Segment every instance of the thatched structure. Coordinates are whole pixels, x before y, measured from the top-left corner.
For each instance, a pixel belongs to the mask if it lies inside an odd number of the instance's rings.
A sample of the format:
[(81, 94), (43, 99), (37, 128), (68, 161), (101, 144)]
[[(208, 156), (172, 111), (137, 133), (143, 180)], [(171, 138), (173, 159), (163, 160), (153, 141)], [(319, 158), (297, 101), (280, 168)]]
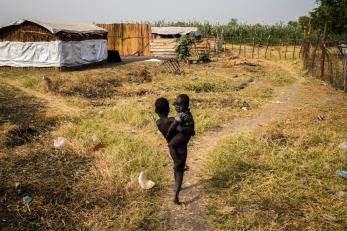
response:
[(29, 20), (20, 20), (0, 28), (0, 66), (31, 67), (48, 67), (79, 66), (103, 61), (107, 59), (107, 31), (94, 25), (84, 24), (60, 24)]

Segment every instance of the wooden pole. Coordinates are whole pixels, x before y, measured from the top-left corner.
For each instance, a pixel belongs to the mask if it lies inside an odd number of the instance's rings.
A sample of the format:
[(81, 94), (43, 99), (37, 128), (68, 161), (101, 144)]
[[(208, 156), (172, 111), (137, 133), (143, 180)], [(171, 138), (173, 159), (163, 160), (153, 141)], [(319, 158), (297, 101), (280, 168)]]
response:
[(316, 44), (315, 48), (314, 49), (312, 60), (312, 62), (309, 68), (310, 68), (311, 72), (312, 71), (314, 70), (314, 66), (316, 58), (317, 48), (318, 50), (320, 40), (321, 34), (319, 34)]
[(252, 59), (254, 59), (255, 43), (255, 39), (253, 36), (253, 42), (252, 55)]
[(279, 48), (278, 49), (280, 61), (282, 59), (281, 48), (282, 44), (282, 40), (280, 38)]
[(320, 78), (322, 79), (324, 77), (325, 67), (326, 49), (325, 47), (326, 33), (327, 27), (327, 23), (325, 23), (323, 34), (322, 41), (321, 50), (322, 48), (321, 61), (321, 67)]
[(347, 57), (345, 57), (344, 60), (344, 91), (347, 92)]
[(309, 20), (308, 30), (304, 45), (303, 49), (304, 55), (303, 53), (304, 62), (305, 68), (307, 64), (307, 61), (306, 63), (310, 50), (310, 39), (312, 27), (311, 22), (311, 17)]
[(239, 52), (239, 57), (241, 55), (242, 43), (242, 34), (240, 34), (240, 39)]
[(283, 58), (287, 59), (288, 43), (289, 42), (286, 42), (285, 53), (285, 57)]
[(267, 58), (267, 54), (269, 46), (271, 36), (270, 34), (267, 40), (267, 44), (265, 52), (265, 60)]
[(294, 39), (294, 41), (293, 46), (294, 44), (293, 52), (292, 59), (295, 59), (296, 45), (296, 39)]

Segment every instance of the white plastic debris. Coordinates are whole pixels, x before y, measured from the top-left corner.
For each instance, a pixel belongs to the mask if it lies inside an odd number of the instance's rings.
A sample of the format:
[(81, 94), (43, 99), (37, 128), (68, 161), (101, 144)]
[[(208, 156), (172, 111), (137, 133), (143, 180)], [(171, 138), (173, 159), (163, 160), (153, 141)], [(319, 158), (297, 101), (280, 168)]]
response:
[(347, 142), (342, 142), (344, 143), (340, 144), (339, 148), (345, 151), (347, 151)]
[(100, 144), (101, 142), (95, 134), (93, 134), (91, 138), (92, 138), (93, 145), (94, 144)]
[(65, 138), (61, 137), (57, 137), (54, 141), (54, 148), (58, 149), (62, 148), (65, 144)]
[(139, 186), (140, 184), (141, 188), (148, 190), (149, 189), (153, 188), (155, 184), (153, 181), (147, 179), (147, 178), (144, 172), (141, 172), (138, 178)]
[(241, 109), (244, 111), (248, 111), (247, 107), (242, 107)]
[(284, 104), (284, 102), (277, 100), (278, 101), (273, 101), (274, 104)]
[(132, 134), (136, 134), (137, 133), (137, 129), (133, 128), (131, 131)]
[(347, 197), (347, 193), (343, 191), (340, 191), (335, 194), (335, 195), (340, 198), (342, 199), (346, 199)]
[(146, 60), (145, 62), (163, 62), (161, 60), (153, 58), (153, 59)]
[(320, 122), (321, 121), (325, 120), (325, 116), (323, 115), (318, 115), (317, 118)]

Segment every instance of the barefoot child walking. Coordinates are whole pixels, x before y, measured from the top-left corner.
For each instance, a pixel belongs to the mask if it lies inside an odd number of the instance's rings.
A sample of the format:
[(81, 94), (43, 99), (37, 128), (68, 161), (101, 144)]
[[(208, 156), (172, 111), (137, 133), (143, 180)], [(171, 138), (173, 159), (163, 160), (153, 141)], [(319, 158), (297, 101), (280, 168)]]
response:
[(187, 146), (189, 141), (191, 137), (195, 135), (194, 126), (194, 120), (192, 115), (189, 109), (189, 98), (186, 94), (182, 94), (177, 97), (174, 104), (177, 114), (175, 118), (168, 116), (170, 110), (169, 106), (169, 102), (164, 98), (160, 98), (156, 100), (155, 105), (155, 111), (160, 118), (157, 120), (156, 124), (159, 130), (167, 140), (171, 157), (172, 157), (174, 164), (175, 192), (174, 203), (180, 204), (179, 197), (179, 193), (181, 189), (186, 162), (187, 154)]

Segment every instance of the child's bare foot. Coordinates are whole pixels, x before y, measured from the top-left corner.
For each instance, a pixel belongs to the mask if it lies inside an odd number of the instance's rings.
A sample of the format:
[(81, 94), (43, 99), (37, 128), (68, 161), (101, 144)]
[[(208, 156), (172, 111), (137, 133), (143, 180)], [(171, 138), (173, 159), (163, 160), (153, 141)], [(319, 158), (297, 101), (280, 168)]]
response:
[(181, 205), (181, 203), (178, 198), (179, 197), (175, 197), (173, 201), (176, 205)]

